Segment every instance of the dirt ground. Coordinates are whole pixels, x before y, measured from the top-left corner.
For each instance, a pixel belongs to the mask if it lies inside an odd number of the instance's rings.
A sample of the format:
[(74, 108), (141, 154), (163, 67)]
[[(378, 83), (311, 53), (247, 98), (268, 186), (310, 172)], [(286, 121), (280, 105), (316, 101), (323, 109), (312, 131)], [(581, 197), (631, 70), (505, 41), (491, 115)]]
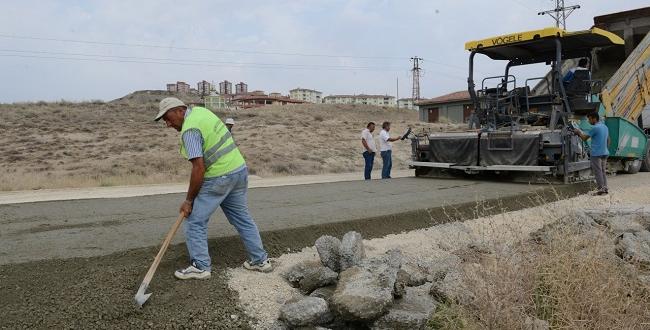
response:
[(217, 269), (209, 280), (181, 282), (172, 277), (173, 267), (185, 263), (184, 246), (174, 246), (165, 257), (166, 261), (161, 264), (149, 290), (153, 294), (143, 309), (137, 309), (133, 302), (133, 297), (155, 253), (157, 248), (141, 249), (99, 258), (81, 259), (53, 260), (16, 265), (5, 265), (0, 268), (0, 291), (2, 295), (0, 302), (0, 328), (5, 329), (113, 329), (117, 328), (148, 329), (174, 329), (187, 328), (226, 329), (249, 328), (249, 320), (237, 305), (236, 296), (228, 289), (225, 271)]
[[(0, 190), (13, 190), (184, 182), (189, 174), (189, 164), (178, 155), (179, 136), (177, 132), (151, 120), (157, 111), (157, 103), (169, 93), (138, 92), (110, 102), (97, 101), (78, 103), (69, 102), (0, 104), (0, 129), (4, 132), (0, 137)], [(223, 111), (216, 113), (223, 119), (231, 117), (237, 121), (234, 131), (235, 139), (246, 158), (252, 174), (263, 176), (352, 172), (360, 171), (364, 161), (361, 156), (360, 133), (368, 121), (380, 123), (385, 120), (393, 122), (392, 131), (396, 135), (402, 133), (409, 124), (417, 130), (428, 129), (440, 130), (450, 125), (419, 123), (417, 111), (354, 105), (342, 105), (306, 104)], [(394, 169), (402, 168), (410, 156), (410, 142), (394, 142)], [(184, 99), (188, 103), (196, 99)]]

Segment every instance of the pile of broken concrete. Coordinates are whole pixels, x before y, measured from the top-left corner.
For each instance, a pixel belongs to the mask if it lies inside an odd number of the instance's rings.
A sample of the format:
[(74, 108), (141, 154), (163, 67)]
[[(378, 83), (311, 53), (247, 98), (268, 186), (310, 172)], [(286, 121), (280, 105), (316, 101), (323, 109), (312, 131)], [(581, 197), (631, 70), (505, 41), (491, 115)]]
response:
[(585, 209), (576, 211), (578, 218), (587, 221), (591, 220), (593, 224), (596, 224), (607, 227), (611, 232), (617, 235), (616, 242), (616, 253), (621, 259), (641, 266), (645, 268), (650, 267), (650, 207), (643, 205), (624, 205), (622, 206), (615, 206), (605, 209)]
[(362, 237), (358, 232), (347, 232), (341, 240), (331, 236), (322, 236), (315, 243), (320, 260), (300, 262), (291, 268), (283, 275), (292, 286), (300, 289), (302, 296), (288, 301), (281, 309), (280, 318), (273, 327), (277, 329), (293, 329), (302, 327), (345, 328), (400, 329), (423, 329), (434, 311), (436, 302), (430, 293), (433, 282), (445, 276), (452, 264), (456, 265), (460, 261), (456, 260), (434, 264), (409, 259), (398, 250), (393, 249), (380, 256), (367, 258), (365, 252)]

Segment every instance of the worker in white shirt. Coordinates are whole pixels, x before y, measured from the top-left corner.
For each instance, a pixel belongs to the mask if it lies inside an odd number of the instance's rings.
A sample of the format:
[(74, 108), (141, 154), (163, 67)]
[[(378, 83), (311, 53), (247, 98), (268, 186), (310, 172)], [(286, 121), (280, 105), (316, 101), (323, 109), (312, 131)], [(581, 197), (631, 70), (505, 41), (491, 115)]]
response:
[(392, 144), (390, 143), (400, 139), (400, 137), (396, 138), (391, 138), (389, 134), (390, 128), (390, 122), (386, 121), (382, 123), (382, 129), (380, 133), (380, 152), (382, 159), (383, 163), (382, 170), (382, 179), (389, 179), (391, 178), (390, 174), (392, 166)]
[(371, 172), (373, 167), (374, 159), (376, 152), (376, 147), (374, 139), (372, 133), (375, 128), (375, 122), (369, 122), (366, 128), (362, 130), (361, 137), (361, 141), (364, 148), (363, 155), (365, 162), (364, 172), (364, 176), (365, 180), (371, 180)]

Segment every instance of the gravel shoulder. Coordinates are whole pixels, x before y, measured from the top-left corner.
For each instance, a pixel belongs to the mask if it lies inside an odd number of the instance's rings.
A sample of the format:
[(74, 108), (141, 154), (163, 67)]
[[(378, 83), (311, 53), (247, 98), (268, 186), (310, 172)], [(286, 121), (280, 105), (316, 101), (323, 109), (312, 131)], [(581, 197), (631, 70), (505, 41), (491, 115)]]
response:
[[(650, 185), (627, 188), (618, 188), (606, 197), (597, 197), (584, 195), (531, 208), (459, 222), (446, 223), (422, 229), (372, 239), (364, 240), (367, 257), (379, 256), (392, 249), (399, 249), (405, 256), (426, 262), (435, 262), (453, 257), (452, 252), (477, 247), (488, 247), (492, 250), (524, 240), (533, 232), (578, 208), (607, 208), (613, 205), (642, 205), (650, 203)], [(318, 253), (312, 245), (297, 252), (284, 254), (278, 257), (275, 261), (277, 268), (272, 274), (258, 274), (246, 272), (238, 268), (232, 268), (228, 270), (229, 287), (238, 293), (241, 305), (248, 315), (256, 317), (255, 328), (264, 329), (277, 319), (280, 309), (287, 301), (301, 296), (299, 289), (292, 287), (282, 275), (299, 262), (308, 261), (319, 261)], [(257, 293), (262, 291), (272, 294), (261, 297)]]

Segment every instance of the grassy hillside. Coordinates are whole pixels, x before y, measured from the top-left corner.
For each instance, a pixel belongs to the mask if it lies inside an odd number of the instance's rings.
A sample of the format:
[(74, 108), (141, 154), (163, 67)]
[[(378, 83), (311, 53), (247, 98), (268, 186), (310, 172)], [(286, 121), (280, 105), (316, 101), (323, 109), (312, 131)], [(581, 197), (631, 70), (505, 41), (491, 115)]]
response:
[[(189, 173), (189, 163), (180, 158), (178, 151), (179, 137), (175, 130), (164, 127), (164, 123), (151, 121), (158, 108), (157, 102), (167, 96), (167, 92), (141, 91), (107, 103), (99, 102), (69, 103), (71, 102), (0, 104), (0, 127), (3, 132), (0, 143), (0, 190), (10, 190), (180, 182), (185, 182)], [(398, 135), (411, 125), (418, 129), (426, 127), (441, 129), (440, 125), (435, 126), (418, 122), (416, 111), (368, 106), (307, 104), (303, 105), (273, 106), (243, 110), (233, 110), (217, 113), (221, 118), (232, 117), (237, 121), (234, 132), (235, 139), (245, 156), (252, 174), (263, 176), (362, 171), (360, 132), (368, 121), (380, 122), (386, 120), (393, 122), (393, 132)], [(395, 168), (403, 168), (410, 155), (410, 142), (395, 142), (394, 160)], [(377, 159), (376, 169), (381, 165)]]

